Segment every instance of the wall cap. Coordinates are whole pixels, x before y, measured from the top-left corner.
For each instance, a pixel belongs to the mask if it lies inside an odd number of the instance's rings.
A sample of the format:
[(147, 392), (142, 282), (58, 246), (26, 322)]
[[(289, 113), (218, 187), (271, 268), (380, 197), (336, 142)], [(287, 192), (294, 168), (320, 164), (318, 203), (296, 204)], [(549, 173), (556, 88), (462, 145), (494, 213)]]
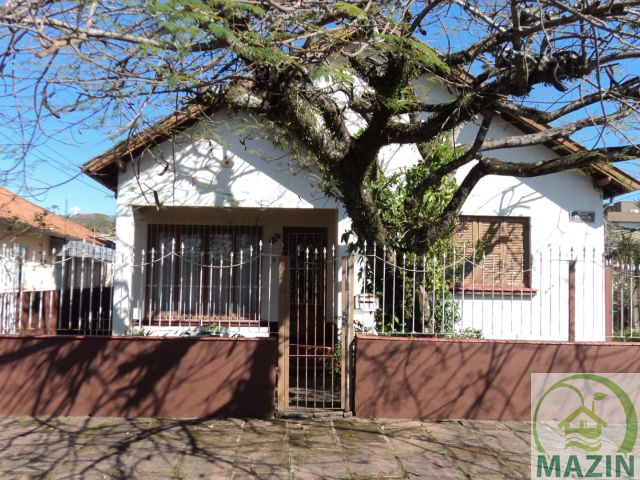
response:
[(409, 341), (439, 343), (476, 343), (485, 344), (489, 343), (494, 344), (549, 345), (564, 345), (587, 346), (640, 346), (640, 342), (624, 342), (602, 341), (598, 342), (584, 341), (563, 341), (541, 340), (508, 340), (486, 339), (454, 338), (406, 337), (363, 334), (356, 334), (356, 340), (373, 341), (396, 341), (405, 342)]

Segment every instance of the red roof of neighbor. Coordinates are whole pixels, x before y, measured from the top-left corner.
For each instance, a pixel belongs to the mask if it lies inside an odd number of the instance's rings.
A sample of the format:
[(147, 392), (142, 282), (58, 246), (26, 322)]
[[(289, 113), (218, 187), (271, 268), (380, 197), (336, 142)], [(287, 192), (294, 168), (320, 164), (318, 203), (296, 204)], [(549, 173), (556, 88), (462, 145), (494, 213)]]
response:
[(34, 204), (14, 193), (0, 186), (0, 222), (4, 223), (7, 222), (18, 221), (50, 235), (59, 237), (86, 240), (93, 243), (105, 244), (105, 239), (99, 234), (95, 234), (90, 230), (74, 222), (67, 218), (60, 216)]

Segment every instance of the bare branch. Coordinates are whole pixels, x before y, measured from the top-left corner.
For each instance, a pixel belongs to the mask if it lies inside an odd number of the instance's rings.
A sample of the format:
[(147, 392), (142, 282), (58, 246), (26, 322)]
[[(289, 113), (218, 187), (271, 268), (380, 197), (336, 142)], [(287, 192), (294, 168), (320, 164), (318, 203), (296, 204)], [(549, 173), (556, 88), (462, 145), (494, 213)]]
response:
[(578, 131), (588, 127), (603, 125), (629, 116), (629, 111), (625, 109), (616, 113), (594, 117), (586, 117), (574, 122), (558, 127), (547, 129), (543, 131), (526, 135), (513, 136), (485, 141), (480, 150), (484, 151), (508, 148), (515, 148), (543, 144), (556, 139), (566, 137)]

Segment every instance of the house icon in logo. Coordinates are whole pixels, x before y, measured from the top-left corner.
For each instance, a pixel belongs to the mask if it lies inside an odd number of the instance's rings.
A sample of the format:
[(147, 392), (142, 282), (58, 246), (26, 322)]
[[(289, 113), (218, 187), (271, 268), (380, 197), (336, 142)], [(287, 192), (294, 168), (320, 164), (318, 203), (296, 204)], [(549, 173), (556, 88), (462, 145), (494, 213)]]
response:
[(600, 417), (595, 412), (595, 402), (608, 396), (603, 393), (596, 393), (593, 398), (591, 409), (587, 408), (584, 404), (580, 406), (559, 423), (558, 426), (564, 431), (565, 441), (565, 448), (575, 447), (590, 452), (594, 452), (600, 449), (601, 445), (599, 440), (602, 433), (602, 429), (607, 426), (607, 422)]

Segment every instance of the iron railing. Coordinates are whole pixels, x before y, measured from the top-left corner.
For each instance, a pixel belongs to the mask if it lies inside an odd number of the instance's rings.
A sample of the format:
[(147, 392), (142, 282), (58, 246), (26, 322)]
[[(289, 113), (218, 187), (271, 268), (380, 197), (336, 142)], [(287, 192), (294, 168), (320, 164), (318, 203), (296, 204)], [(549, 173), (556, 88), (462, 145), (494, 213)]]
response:
[[(68, 244), (61, 251), (35, 254), (25, 259), (6, 247), (0, 249), (0, 334), (39, 334), (230, 335), (261, 336), (276, 335), (284, 299), (298, 297), (286, 308), (318, 309), (315, 299), (322, 298), (322, 315), (339, 326), (344, 299), (352, 303), (350, 310), (357, 330), (380, 335), (402, 335), (444, 337), (477, 337), (489, 339), (569, 340), (626, 340), (640, 338), (640, 266), (605, 261), (596, 249), (544, 249), (527, 256), (495, 257), (463, 247), (430, 256), (403, 255), (376, 245), (338, 259), (335, 249), (294, 249), (289, 267), (332, 264), (337, 273), (330, 286), (321, 277), (307, 283), (302, 276), (289, 282), (290, 292), (281, 295), (281, 268), (284, 258), (272, 243), (265, 246), (261, 242), (232, 251), (202, 251), (180, 245), (173, 241), (159, 249), (141, 250), (127, 262), (110, 249), (77, 242)], [(123, 331), (113, 325), (115, 298), (126, 290), (128, 299)], [(344, 265), (353, 265), (354, 275), (345, 275)], [(343, 284), (352, 278), (354, 283), (345, 288)]]
[(35, 253), (29, 258), (13, 254), (14, 250), (3, 246), (0, 250), (0, 334), (55, 334), (59, 333), (107, 335), (111, 333), (112, 288), (114, 269), (114, 253), (112, 249), (88, 244), (72, 243), (57, 251)]
[[(601, 341), (607, 339), (623, 339), (624, 327), (630, 323), (622, 318), (631, 314), (619, 306), (622, 298), (635, 280), (626, 273), (627, 287), (621, 288), (623, 269), (608, 262), (593, 248), (540, 250), (529, 256), (496, 256), (463, 247), (429, 256), (416, 256), (365, 244), (364, 249), (355, 256), (360, 278), (356, 286), (355, 315), (356, 329), (380, 335), (398, 335), (500, 339)], [(635, 323), (640, 322), (637, 308), (639, 301), (637, 278), (634, 286)]]

